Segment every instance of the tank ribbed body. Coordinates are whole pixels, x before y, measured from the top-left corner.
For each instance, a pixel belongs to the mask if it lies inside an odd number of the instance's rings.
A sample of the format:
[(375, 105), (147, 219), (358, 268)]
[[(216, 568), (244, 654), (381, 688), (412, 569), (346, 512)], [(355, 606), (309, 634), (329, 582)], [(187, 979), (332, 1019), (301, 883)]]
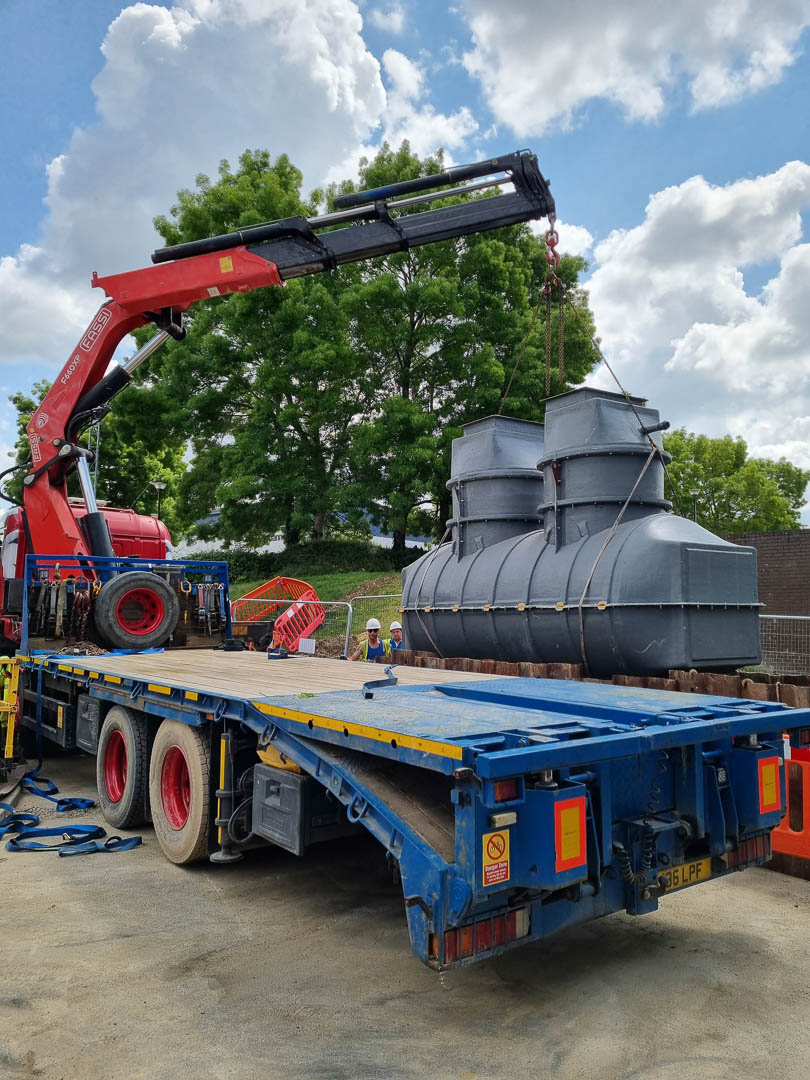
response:
[[(465, 428), (463, 453), (453, 455), (453, 539), (407, 568), (402, 577), (405, 636), (411, 649), (438, 649), (443, 655), (518, 661), (586, 663), (592, 674), (661, 674), (671, 668), (716, 668), (758, 663), (760, 657), (755, 550), (724, 542), (688, 519), (673, 515), (664, 495), (662, 458), (649, 458), (649, 438), (639, 428), (656, 426), (659, 414), (634, 398), (635, 412), (621, 395), (584, 388), (548, 401), (545, 428), (512, 420), (501, 432), (497, 416)], [(499, 478), (491, 499), (478, 479), (471, 456), (481, 450), (482, 477)], [(536, 459), (539, 485), (527, 475), (526, 450), (532, 444), (540, 449)], [(473, 484), (474, 514), (457, 505), (456, 492)], [(530, 489), (542, 495), (533, 521), (525, 508)], [(505, 482), (517, 478), (520, 494), (513, 496)], [(484, 452), (482, 432), (489, 432), (488, 452)], [(660, 446), (660, 433), (649, 436)], [(613, 528), (624, 505), (622, 521)]]

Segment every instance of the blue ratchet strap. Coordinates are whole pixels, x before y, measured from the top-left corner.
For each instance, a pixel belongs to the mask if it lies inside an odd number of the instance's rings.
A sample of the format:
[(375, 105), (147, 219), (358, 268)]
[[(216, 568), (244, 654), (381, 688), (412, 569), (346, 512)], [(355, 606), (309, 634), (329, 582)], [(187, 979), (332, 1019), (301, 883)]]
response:
[(59, 849), (59, 857), (91, 853), (111, 853), (130, 850), (142, 844), (142, 836), (136, 836), (125, 838), (117, 836), (111, 836), (102, 841), (98, 839), (74, 845), (66, 845)]
[[(88, 841), (104, 837), (106, 833), (102, 827), (88, 824), (78, 824), (59, 827), (29, 828), (21, 828), (6, 844), (6, 849), (10, 851), (60, 851), (66, 847), (83, 845)], [(60, 837), (60, 842), (56, 844), (49, 844), (41, 843), (39, 838)]]
[(0, 838), (11, 832), (19, 832), (21, 828), (39, 825), (39, 817), (31, 813), (17, 813), (12, 805), (4, 802), (0, 802), (0, 810), (6, 811), (6, 815), (0, 818)]
[[(94, 853), (112, 853), (130, 850), (142, 844), (142, 836), (125, 837), (113, 836), (107, 837), (104, 827), (88, 824), (78, 824), (59, 827), (39, 827), (39, 816), (29, 813), (16, 813), (9, 803), (0, 803), (0, 810), (8, 811), (0, 820), (0, 837), (13, 833), (5, 847), (10, 851), (56, 851), (61, 856)], [(47, 844), (40, 842), (42, 838), (60, 836), (60, 842), (56, 844)]]
[[(45, 777), (38, 777), (39, 772), (42, 766), (41, 758), (35, 767), (24, 775), (21, 781), (22, 788), (36, 796), (55, 803), (57, 812), (87, 809), (95, 805), (94, 800), (82, 797), (65, 797), (57, 799), (53, 797), (59, 790), (51, 780)], [(34, 777), (38, 778), (38, 783), (47, 786), (39, 787), (34, 783)]]

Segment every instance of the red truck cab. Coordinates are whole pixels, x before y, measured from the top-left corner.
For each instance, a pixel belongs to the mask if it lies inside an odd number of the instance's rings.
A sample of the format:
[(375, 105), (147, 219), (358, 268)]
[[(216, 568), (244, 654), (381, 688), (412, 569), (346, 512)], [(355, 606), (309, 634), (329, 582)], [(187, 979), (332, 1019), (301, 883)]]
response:
[[(0, 650), (15, 650), (19, 645), (21, 636), (22, 614), (18, 604), (11, 600), (8, 585), (15, 579), (20, 580), (24, 577), (25, 558), (28, 553), (22, 508), (16, 507), (7, 512), (2, 524), (2, 540), (0, 544), (0, 594), (2, 601), (0, 612)], [(106, 506), (101, 503), (99, 507), (109, 526), (115, 556), (119, 557), (164, 560), (170, 557), (171, 536), (165, 524), (155, 517), (139, 514), (133, 510)], [(85, 513), (84, 500), (70, 497), (68, 502), (77, 520)], [(41, 554), (59, 554), (55, 551)]]

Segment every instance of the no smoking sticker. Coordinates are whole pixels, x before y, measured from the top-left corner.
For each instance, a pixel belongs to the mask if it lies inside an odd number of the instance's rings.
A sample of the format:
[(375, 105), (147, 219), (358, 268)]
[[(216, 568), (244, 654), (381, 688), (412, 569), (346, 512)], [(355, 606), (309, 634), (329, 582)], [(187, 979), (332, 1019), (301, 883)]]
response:
[(508, 830), (501, 831), (484, 834), (482, 838), (483, 852), (483, 886), (485, 887), (508, 881), (510, 875), (509, 856), (509, 834)]

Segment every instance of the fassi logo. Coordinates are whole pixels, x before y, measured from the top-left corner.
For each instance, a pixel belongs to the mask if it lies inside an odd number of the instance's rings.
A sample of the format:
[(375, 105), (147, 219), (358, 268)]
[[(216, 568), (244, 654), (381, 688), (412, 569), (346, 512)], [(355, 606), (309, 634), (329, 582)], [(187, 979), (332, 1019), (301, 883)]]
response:
[(38, 414), (35, 422), (35, 426), (37, 429), (41, 429), (45, 427), (49, 421), (49, 417), (47, 413), (42, 412)]
[(92, 350), (101, 332), (111, 318), (111, 311), (107, 308), (101, 308), (95, 318), (81, 342), (80, 347), (83, 351), (88, 352)]

